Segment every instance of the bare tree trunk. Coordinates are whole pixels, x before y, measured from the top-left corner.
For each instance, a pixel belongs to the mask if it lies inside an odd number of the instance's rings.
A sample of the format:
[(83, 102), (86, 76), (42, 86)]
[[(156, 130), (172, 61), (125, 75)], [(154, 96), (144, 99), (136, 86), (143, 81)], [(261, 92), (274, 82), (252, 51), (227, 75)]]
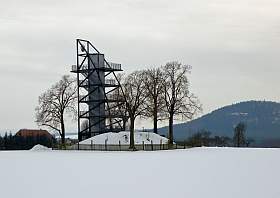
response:
[(123, 130), (126, 131), (126, 123), (123, 119)]
[(158, 116), (158, 112), (157, 101), (158, 103), (157, 98), (154, 98), (154, 106), (155, 104), (154, 109), (154, 113), (153, 111), (154, 115), (153, 118), (154, 116), (154, 133), (158, 134), (156, 133), (158, 133), (157, 126)]
[(65, 148), (65, 128), (63, 116), (62, 115), (61, 124), (61, 138), (62, 148)]
[(155, 111), (154, 116), (154, 133), (158, 134), (156, 133), (158, 133), (157, 126), (157, 114)]
[(123, 130), (126, 131), (127, 127), (127, 121), (129, 120), (126, 119), (122, 119), (123, 123)]
[(169, 147), (172, 148), (174, 140), (173, 135), (173, 117), (174, 117), (172, 113), (170, 113), (169, 122)]
[(133, 118), (131, 118), (130, 123), (131, 121), (130, 126), (130, 145), (129, 149), (132, 150), (136, 150), (134, 140), (134, 125), (135, 119)]

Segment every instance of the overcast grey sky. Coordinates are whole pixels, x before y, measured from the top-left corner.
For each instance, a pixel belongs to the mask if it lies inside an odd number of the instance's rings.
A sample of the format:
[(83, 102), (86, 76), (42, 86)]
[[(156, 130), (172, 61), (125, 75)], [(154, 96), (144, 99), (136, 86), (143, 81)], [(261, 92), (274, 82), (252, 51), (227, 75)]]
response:
[[(279, 81), (280, 67), (279, 63), (280, 35), (280, 0), (274, 0), (167, 0), (107, 0), (102, 1), (88, 0), (44, 0), (12, 0), (6, 1), (0, 0), (0, 87), (1, 91), (0, 104), (0, 130), (36, 127), (34, 115), (34, 109), (37, 104), (38, 96), (60, 78), (64, 74), (69, 74), (70, 65), (75, 64), (75, 38), (81, 38), (88, 39), (105, 54), (108, 60), (122, 63), (124, 71), (130, 72), (137, 69), (163, 65), (168, 61), (177, 60), (183, 63), (192, 65), (193, 69), (190, 77), (192, 90), (201, 100), (205, 113), (228, 104), (251, 99), (279, 101)], [(142, 123), (137, 127), (142, 127)]]

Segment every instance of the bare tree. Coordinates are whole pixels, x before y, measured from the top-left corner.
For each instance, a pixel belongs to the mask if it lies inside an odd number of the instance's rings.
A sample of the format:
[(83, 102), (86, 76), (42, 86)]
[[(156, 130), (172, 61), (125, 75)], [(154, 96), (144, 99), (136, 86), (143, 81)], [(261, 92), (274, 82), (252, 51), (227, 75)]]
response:
[(144, 90), (145, 88), (143, 78), (143, 73), (139, 71), (136, 71), (127, 76), (124, 82), (123, 86), (124, 94), (126, 102), (126, 107), (130, 121), (130, 147), (128, 147), (132, 150), (135, 150), (134, 137), (134, 130), (135, 120), (138, 116), (142, 115), (145, 109), (144, 106), (145, 97)]
[(61, 138), (61, 142), (64, 147), (65, 141), (65, 117), (66, 113), (76, 115), (76, 107), (75, 105), (77, 97), (77, 88), (75, 84), (75, 79), (73, 79), (68, 75), (64, 75), (60, 81), (55, 84), (48, 90), (39, 97), (39, 105), (35, 108), (36, 114), (36, 121), (39, 125), (48, 127), (58, 132)]
[(165, 84), (164, 85), (164, 94), (165, 110), (168, 116), (169, 124), (169, 142), (171, 146), (174, 142), (173, 133), (173, 122), (175, 117), (181, 115), (183, 119), (191, 120), (197, 111), (201, 110), (201, 106), (198, 100), (189, 90), (189, 82), (186, 74), (190, 72), (190, 65), (183, 65), (178, 62), (170, 62), (163, 66), (164, 80)]
[(154, 133), (158, 133), (158, 129), (157, 131), (158, 126), (157, 124), (160, 119), (164, 104), (164, 84), (163, 73), (161, 69), (159, 68), (152, 68), (154, 69), (149, 69), (144, 71), (145, 76), (144, 80), (145, 84), (145, 92), (147, 97), (145, 102), (146, 106), (145, 116), (154, 118), (153, 119), (153, 128)]

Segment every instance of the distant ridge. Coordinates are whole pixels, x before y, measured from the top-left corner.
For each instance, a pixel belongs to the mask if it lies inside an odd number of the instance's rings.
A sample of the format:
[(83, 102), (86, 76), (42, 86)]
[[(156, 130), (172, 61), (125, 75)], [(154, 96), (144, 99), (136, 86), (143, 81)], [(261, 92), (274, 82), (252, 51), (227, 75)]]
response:
[[(242, 102), (223, 107), (216, 110), (199, 118), (189, 122), (174, 125), (174, 132), (175, 140), (183, 140), (187, 138), (198, 131), (203, 129), (211, 131), (212, 135), (226, 136), (231, 137), (233, 136), (233, 129), (236, 124), (241, 121), (245, 122), (247, 125), (247, 136), (252, 138), (259, 142), (273, 140), (274, 144), (278, 144), (278, 138), (280, 144), (280, 103), (268, 101), (245, 101), (247, 102)], [(167, 135), (168, 127), (159, 128), (160, 134)]]

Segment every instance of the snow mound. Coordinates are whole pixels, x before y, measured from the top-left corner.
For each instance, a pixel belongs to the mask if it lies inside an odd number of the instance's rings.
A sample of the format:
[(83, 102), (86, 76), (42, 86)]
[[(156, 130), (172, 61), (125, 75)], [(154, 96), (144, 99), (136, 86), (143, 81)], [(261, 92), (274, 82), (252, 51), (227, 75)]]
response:
[(35, 145), (32, 149), (31, 147), (30, 151), (45, 151), (50, 150), (52, 149), (39, 144)]
[[(111, 132), (98, 135), (80, 142), (80, 144), (92, 144), (90, 143), (97, 144), (105, 144), (117, 145), (119, 144), (119, 140), (122, 145), (124, 145), (129, 144), (130, 138), (130, 132), (128, 131), (124, 131), (117, 133), (113, 133)], [(168, 143), (168, 139), (157, 134), (150, 132), (135, 132), (134, 135), (135, 144), (142, 144), (144, 140), (145, 145), (146, 144), (151, 144), (152, 141), (153, 143), (154, 144), (166, 144)]]

